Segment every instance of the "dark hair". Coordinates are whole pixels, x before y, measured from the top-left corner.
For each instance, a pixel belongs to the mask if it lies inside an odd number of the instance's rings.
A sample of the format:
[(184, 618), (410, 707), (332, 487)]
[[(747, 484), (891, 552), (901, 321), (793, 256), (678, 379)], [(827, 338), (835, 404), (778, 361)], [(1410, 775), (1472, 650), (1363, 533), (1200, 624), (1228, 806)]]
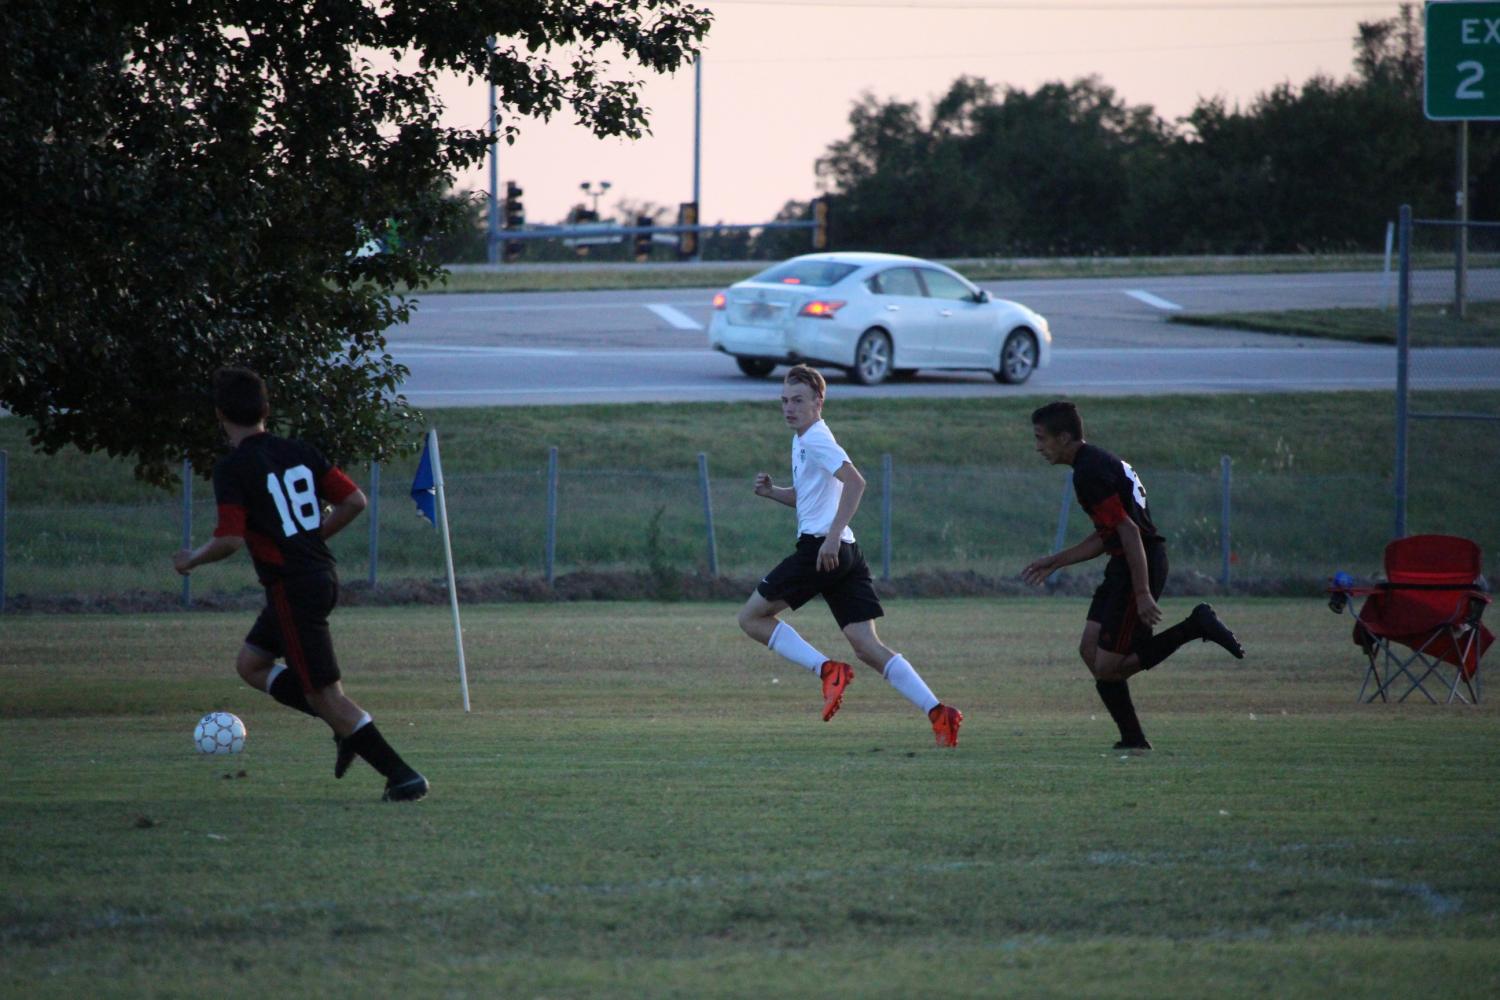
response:
[(822, 374), (815, 369), (803, 364), (798, 364), (790, 369), (786, 375), (784, 381), (798, 383), (806, 385), (821, 399), (825, 397), (826, 391), (826, 380)]
[(262, 378), (251, 369), (240, 367), (224, 367), (214, 373), (214, 404), (227, 420), (239, 426), (253, 427), (269, 415), (269, 402), (267, 388)]
[(1050, 436), (1066, 432), (1076, 441), (1084, 441), (1083, 422), (1075, 404), (1069, 401), (1059, 400), (1045, 405), (1032, 412), (1031, 419), (1033, 425), (1040, 425)]

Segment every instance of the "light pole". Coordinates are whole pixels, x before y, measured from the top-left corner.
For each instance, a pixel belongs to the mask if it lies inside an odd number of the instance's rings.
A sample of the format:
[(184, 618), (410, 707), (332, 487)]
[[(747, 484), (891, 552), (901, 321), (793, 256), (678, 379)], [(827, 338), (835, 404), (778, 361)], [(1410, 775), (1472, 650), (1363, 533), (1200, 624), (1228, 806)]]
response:
[[(496, 85), (492, 81), (488, 85), (489, 129), (490, 144), (489, 155), (489, 193), (486, 240), (486, 256), (488, 263), (493, 264), (499, 262), (500, 254), (498, 183), (498, 126)], [(493, 55), (495, 48), (495, 40), (493, 36), (487, 39), (487, 49)]]
[(591, 211), (594, 221), (598, 221), (598, 199), (611, 188), (611, 182), (605, 180), (598, 182), (597, 188), (589, 181), (582, 182), (579, 187), (587, 196), (593, 199)]

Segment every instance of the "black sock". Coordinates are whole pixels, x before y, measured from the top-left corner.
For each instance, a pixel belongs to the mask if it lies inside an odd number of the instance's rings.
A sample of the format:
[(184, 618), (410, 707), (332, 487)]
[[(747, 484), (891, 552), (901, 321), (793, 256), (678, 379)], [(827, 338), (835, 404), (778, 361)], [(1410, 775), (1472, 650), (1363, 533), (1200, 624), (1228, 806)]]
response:
[(1193, 626), (1191, 617), (1142, 642), (1136, 650), (1142, 669), (1150, 669), (1167, 658), (1188, 642), (1201, 636)]
[(1119, 729), (1121, 740), (1127, 742), (1136, 742), (1145, 738), (1137, 717), (1126, 680), (1114, 681), (1096, 680), (1096, 690)]
[(318, 714), (309, 703), (298, 679), (291, 669), (282, 669), (269, 686), (267, 693), (281, 704), (317, 718)]
[(400, 756), (387, 742), (372, 720), (344, 739), (345, 745), (351, 748), (387, 779), (395, 777), (403, 777), (412, 770)]

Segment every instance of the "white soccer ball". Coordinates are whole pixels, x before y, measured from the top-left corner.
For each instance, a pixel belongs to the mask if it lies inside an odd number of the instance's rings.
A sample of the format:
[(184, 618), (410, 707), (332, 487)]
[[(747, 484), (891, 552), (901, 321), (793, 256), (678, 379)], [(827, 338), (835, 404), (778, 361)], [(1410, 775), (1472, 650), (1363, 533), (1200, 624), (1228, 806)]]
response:
[(206, 754), (238, 754), (244, 747), (247, 732), (243, 721), (232, 713), (217, 711), (203, 716), (194, 728), (193, 740), (196, 751)]

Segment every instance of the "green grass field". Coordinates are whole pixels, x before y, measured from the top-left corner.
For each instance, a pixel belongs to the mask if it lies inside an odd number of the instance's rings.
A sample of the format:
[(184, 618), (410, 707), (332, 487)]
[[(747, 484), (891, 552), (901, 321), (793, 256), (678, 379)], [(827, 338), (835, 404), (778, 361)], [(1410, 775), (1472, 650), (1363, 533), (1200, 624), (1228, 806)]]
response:
[[(1392, 309), (1364, 308), (1332, 308), (1193, 314), (1176, 314), (1170, 317), (1171, 322), (1189, 325), (1238, 329), (1326, 339), (1393, 345), (1397, 342), (1397, 313)], [(1449, 306), (1419, 305), (1412, 309), (1409, 337), (1413, 347), (1493, 347), (1500, 343), (1500, 302), (1471, 302), (1463, 319), (1456, 318)]]
[[(446, 281), (420, 290), (420, 294), (449, 293), (563, 291), (657, 288), (718, 288), (746, 279), (773, 265), (772, 261), (745, 262), (707, 261), (699, 263), (607, 264), (584, 262), (543, 265), (526, 264), (493, 266), (469, 264), (451, 265)], [(1385, 264), (1381, 254), (1322, 254), (1045, 258), (972, 258), (945, 261), (974, 281), (1092, 277), (1126, 277), (1168, 275), (1306, 273), (1380, 270)], [(1472, 266), (1483, 266), (1491, 258), (1477, 255)], [(1434, 254), (1438, 266), (1447, 259)], [(1421, 263), (1434, 267), (1425, 257)]]
[[(1500, 713), (1494, 706), (1355, 705), (1363, 665), (1342, 618), (1317, 601), (1237, 598), (1218, 602), (1250, 652), (1243, 663), (1197, 643), (1132, 685), (1154, 752), (1123, 756), (1074, 650), (1083, 600), (1039, 599), (890, 602), (881, 634), (968, 716), (957, 751), (935, 749), (925, 720), (871, 671), (860, 669), (838, 718), (821, 724), (816, 681), (738, 634), (731, 604), (486, 606), (463, 609), (474, 712), (462, 714), (446, 608), (347, 609), (334, 618), (348, 689), (434, 785), (425, 802), (381, 805), (378, 778), (363, 764), (335, 783), (327, 731), (239, 684), (230, 664), (250, 615), (19, 616), (0, 627), (0, 996), (454, 996), (515, 997), (1308, 996), (1493, 996), (1500, 992)], [(239, 758), (202, 758), (189, 747), (193, 721), (213, 707), (238, 712), (251, 730)], [(842, 648), (827, 613), (811, 606), (792, 620), (828, 653)], [(1184, 615), (1190, 602), (1168, 598), (1168, 617)]]
[[(759, 469), (785, 479), (787, 436), (768, 381), (766, 402), (456, 409), (431, 413), (441, 435), (457, 573), (479, 581), (505, 574), (542, 574), (545, 549), (547, 447), (559, 448), (560, 483), (557, 573), (661, 567), (684, 575), (706, 571), (706, 543), (695, 456), (709, 455), (719, 569), (727, 575), (760, 574), (793, 530), (790, 511), (753, 496), (749, 486)], [(1143, 474), (1157, 523), (1171, 540), (1174, 568), (1220, 579), (1221, 455), (1231, 457), (1233, 578), (1252, 592), (1312, 593), (1334, 570), (1373, 575), (1392, 524), (1393, 403), (1389, 393), (1337, 393), (1159, 397), (1147, 408), (1131, 398), (1086, 400), (1088, 438), (1123, 455)], [(881, 455), (892, 454), (892, 576), (953, 571), (1009, 578), (1054, 541), (1065, 474), (1035, 456), (1028, 415), (1045, 397), (873, 400), (847, 392), (830, 399), (826, 418), (871, 484), (853, 526), (872, 562), (882, 553)], [(10, 452), (7, 595), (107, 598), (133, 591), (172, 595), (182, 586), (167, 562), (182, 538), (180, 497), (134, 483), (126, 462), (69, 451), (49, 457), (29, 450), (22, 420), (0, 419), (0, 449)], [(1500, 509), (1488, 501), (1492, 471), (1500, 462), (1500, 424), (1424, 421), (1411, 426), (1410, 530), (1472, 536), (1484, 547), (1490, 577), (1500, 577)], [(378, 574), (383, 582), (442, 577), (441, 551), (431, 530), (413, 516), (408, 490), (416, 460), (410, 456), (382, 468)], [(369, 575), (369, 520), (362, 519), (334, 541), (346, 581)], [(1414, 404), (1429, 410), (1500, 413), (1500, 392), (1419, 393)], [(195, 594), (251, 586), (249, 572), (237, 567), (195, 575)], [(198, 480), (194, 538), (212, 530), (212, 490)], [(1081, 511), (1070, 501), (1072, 540), (1089, 531)], [(369, 466), (358, 462), (349, 469), (367, 487)]]

